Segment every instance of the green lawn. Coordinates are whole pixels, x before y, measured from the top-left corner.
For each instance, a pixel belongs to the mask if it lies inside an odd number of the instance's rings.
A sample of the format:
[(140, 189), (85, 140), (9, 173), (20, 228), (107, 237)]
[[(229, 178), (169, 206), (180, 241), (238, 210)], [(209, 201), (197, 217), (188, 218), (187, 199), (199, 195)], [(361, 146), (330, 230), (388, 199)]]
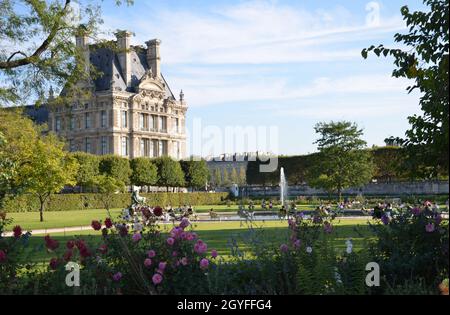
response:
[[(259, 222), (253, 223), (251, 229), (245, 222), (222, 222), (194, 223), (193, 227), (201, 239), (208, 243), (208, 249), (217, 249), (220, 255), (228, 257), (231, 253), (231, 244), (237, 244), (240, 251), (245, 252), (247, 251), (246, 241), (252, 238), (262, 242), (268, 246), (272, 245), (277, 246), (284, 242), (287, 242), (288, 236), (287, 221), (270, 221), (268, 222)], [(335, 223), (334, 235), (337, 248), (345, 249), (345, 240), (352, 237), (355, 250), (360, 249), (363, 245), (363, 238), (370, 235), (365, 219), (344, 219)], [(44, 246), (44, 234), (30, 237), (29, 245), (23, 255), (23, 261), (48, 262), (50, 258), (55, 257), (55, 253), (46, 253)], [(88, 231), (74, 232), (64, 234), (60, 233), (51, 234), (52, 237), (60, 241), (60, 247), (57, 252), (60, 254), (65, 250), (65, 242), (70, 239), (73, 239), (75, 235), (83, 236), (90, 245), (95, 248), (101, 241), (101, 237), (99, 233), (92, 230)], [(162, 230), (167, 231), (173, 226), (169, 225), (163, 225)]]
[[(59, 211), (44, 212), (44, 222), (39, 222), (39, 212), (26, 212), (8, 213), (7, 216), (14, 219), (13, 223), (6, 227), (7, 230), (11, 230), (15, 225), (19, 225), (26, 230), (35, 230), (55, 228), (72, 227), (85, 226), (90, 225), (92, 220), (104, 220), (107, 216), (106, 210), (102, 209), (91, 209), (87, 210)], [(217, 212), (232, 212), (237, 213), (238, 209), (238, 206), (215, 205), (213, 206), (197, 206), (193, 209), (198, 213), (207, 213), (212, 208)], [(113, 218), (117, 217), (121, 212), (121, 209), (112, 209), (111, 214)], [(300, 210), (310, 210), (315, 207), (306, 205), (297, 208)], [(262, 210), (261, 207), (255, 207), (256, 211)]]
[[(104, 220), (107, 216), (106, 210), (102, 209), (93, 209), (89, 210), (60, 211), (44, 212), (44, 222), (39, 222), (39, 212), (28, 212), (8, 213), (6, 217), (14, 219), (13, 223), (7, 226), (7, 230), (11, 230), (13, 226), (20, 225), (25, 230), (33, 230), (66, 227), (86, 226), (91, 224), (92, 220)], [(117, 217), (121, 213), (121, 209), (114, 209), (110, 211), (113, 217)]]

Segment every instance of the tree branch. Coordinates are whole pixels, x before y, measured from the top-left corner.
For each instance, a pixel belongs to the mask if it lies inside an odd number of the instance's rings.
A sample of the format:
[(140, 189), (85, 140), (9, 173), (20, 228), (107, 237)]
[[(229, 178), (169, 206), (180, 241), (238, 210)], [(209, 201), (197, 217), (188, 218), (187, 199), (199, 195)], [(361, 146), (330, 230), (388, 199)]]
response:
[(25, 57), (24, 58), (11, 61), (13, 56), (20, 52), (17, 52), (10, 56), (6, 62), (0, 62), (0, 69), (11, 69), (30, 64), (33, 64), (39, 59), (40, 55), (46, 51), (56, 36), (59, 30), (61, 19), (64, 13), (67, 9), (71, 1), (72, 0), (66, 0), (64, 7), (56, 16), (54, 25), (53, 25), (49, 34), (47, 37), (31, 56), (27, 56), (22, 53)]

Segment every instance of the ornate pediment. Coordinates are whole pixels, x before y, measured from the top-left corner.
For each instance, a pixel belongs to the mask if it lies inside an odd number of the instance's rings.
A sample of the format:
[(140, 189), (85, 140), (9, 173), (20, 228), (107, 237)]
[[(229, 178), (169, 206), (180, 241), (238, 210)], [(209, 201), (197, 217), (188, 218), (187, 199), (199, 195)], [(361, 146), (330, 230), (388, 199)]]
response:
[(145, 91), (148, 93), (155, 92), (160, 93), (164, 93), (165, 91), (165, 87), (163, 82), (158, 78), (153, 77), (153, 75), (151, 69), (150, 69), (145, 72), (145, 73), (141, 79), (138, 86), (139, 93), (143, 92), (141, 91)]

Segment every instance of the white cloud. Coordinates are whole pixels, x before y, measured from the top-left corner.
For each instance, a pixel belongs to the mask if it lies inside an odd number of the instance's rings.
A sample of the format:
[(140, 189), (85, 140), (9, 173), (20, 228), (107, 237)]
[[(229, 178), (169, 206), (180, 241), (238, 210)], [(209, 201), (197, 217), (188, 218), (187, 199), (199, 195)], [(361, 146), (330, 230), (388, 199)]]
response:
[[(165, 64), (184, 64), (188, 63), (211, 64), (260, 64), (342, 60), (360, 57), (360, 47), (353, 49), (347, 46), (338, 48), (329, 46), (375, 38), (381, 34), (402, 28), (403, 24), (399, 16), (387, 17), (377, 26), (367, 26), (363, 18), (353, 16), (347, 9), (340, 7), (310, 11), (291, 5), (283, 5), (273, 1), (249, 1), (236, 5), (229, 5), (211, 8), (206, 12), (197, 12), (182, 10), (159, 11), (149, 17), (136, 16), (121, 22), (130, 24), (122, 27), (131, 27), (137, 33), (134, 41), (144, 43), (150, 36), (162, 39), (163, 44), (161, 48)], [(117, 25), (115, 21), (106, 17), (106, 25)], [(365, 13), (363, 5), (361, 11)]]

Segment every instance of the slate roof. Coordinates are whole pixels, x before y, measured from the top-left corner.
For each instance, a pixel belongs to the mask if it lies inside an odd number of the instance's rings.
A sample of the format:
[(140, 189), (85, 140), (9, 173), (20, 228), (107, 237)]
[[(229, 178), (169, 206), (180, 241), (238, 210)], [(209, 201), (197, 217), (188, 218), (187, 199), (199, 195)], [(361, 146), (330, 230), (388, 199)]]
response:
[(24, 106), (23, 113), (36, 123), (39, 124), (47, 123), (48, 121), (49, 112), (47, 106), (43, 105), (37, 107), (33, 105), (27, 105), (29, 106)]
[[(96, 47), (93, 44), (90, 48), (90, 63), (100, 72), (104, 74), (94, 79), (95, 91), (102, 91), (119, 88), (120, 90), (134, 92), (139, 83), (140, 80), (147, 70), (149, 70), (149, 66), (147, 62), (145, 51), (141, 48), (132, 46), (130, 51), (131, 71), (131, 87), (126, 87), (123, 70), (121, 68), (117, 54), (112, 49), (101, 47), (103, 48)], [(174, 96), (162, 74), (161, 75), (166, 87), (166, 96), (175, 100)]]

